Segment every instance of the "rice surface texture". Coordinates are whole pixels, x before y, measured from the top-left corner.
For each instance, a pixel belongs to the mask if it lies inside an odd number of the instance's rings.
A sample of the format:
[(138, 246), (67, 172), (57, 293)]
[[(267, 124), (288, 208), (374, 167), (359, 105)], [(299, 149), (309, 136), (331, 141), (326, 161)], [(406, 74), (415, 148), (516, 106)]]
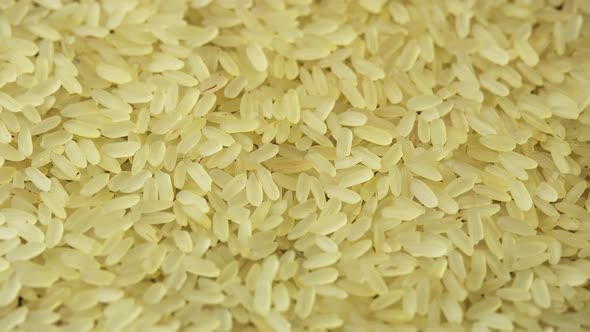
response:
[(590, 332), (590, 0), (0, 0), (0, 332), (477, 332), (499, 331)]

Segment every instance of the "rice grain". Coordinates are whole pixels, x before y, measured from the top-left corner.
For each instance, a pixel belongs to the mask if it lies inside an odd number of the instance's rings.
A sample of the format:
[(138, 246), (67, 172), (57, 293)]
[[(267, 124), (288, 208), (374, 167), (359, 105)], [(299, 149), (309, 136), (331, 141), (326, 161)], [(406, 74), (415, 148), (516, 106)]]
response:
[(590, 248), (588, 183), (590, 104), (588, 95), (590, 35), (585, 25), (590, 9), (587, 1), (323, 1), (298, 0), (86, 1), (37, 0), (0, 2), (0, 330), (15, 331), (391, 331), (590, 330), (588, 285)]

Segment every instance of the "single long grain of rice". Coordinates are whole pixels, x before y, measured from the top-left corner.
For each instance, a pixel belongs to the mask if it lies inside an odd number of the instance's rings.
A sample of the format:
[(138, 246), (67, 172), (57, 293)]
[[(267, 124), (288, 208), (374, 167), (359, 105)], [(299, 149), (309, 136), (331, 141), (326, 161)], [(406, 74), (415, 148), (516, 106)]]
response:
[(590, 308), (590, 202), (588, 198), (590, 99), (590, 35), (587, 24), (590, 6), (586, 0), (514, 1), (398, 1), (232, 0), (106, 1), (39, 0), (2, 2), (0, 6), (0, 235), (0, 330), (5, 331), (375, 331), (487, 331), (491, 330), (590, 331), (590, 321), (584, 315)]

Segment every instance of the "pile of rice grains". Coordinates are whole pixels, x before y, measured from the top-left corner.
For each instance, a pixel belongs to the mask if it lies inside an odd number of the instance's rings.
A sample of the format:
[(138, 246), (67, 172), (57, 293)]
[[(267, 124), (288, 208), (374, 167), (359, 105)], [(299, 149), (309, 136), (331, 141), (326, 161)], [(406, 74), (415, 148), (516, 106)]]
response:
[(143, 332), (190, 331), (588, 331), (590, 327), (590, 201), (588, 191), (590, 156), (590, 0), (115, 0), (0, 0), (0, 331)]

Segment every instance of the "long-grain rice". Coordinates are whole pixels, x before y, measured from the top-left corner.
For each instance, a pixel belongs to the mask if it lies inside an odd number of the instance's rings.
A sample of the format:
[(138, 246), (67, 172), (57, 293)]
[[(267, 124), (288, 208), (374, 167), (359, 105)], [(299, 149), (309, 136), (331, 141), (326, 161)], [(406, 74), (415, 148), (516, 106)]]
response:
[(588, 194), (590, 123), (590, 33), (587, 25), (590, 2), (582, 0), (512, 1), (426, 1), (200, 0), (134, 1), (0, 0), (0, 331), (8, 331), (472, 331), (587, 331), (590, 300), (590, 200)]

